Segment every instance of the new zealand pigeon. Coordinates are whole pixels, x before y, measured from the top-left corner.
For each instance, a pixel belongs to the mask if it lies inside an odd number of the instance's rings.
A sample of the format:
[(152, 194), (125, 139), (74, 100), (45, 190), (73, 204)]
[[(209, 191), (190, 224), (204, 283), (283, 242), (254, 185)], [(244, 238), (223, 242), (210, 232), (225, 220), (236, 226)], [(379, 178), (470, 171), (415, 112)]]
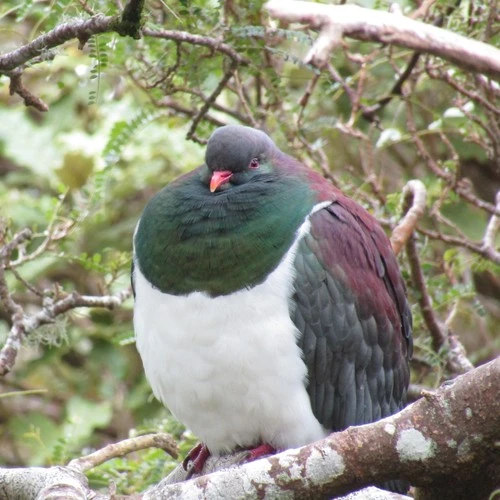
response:
[(302, 446), (348, 426), (369, 423), (399, 411), (404, 406), (409, 377), (409, 359), (412, 349), (412, 318), (398, 264), (384, 231), (370, 214), (317, 173), (281, 151), (264, 132), (248, 127), (230, 125), (217, 129), (208, 140), (204, 165), (170, 183), (148, 202), (134, 233), (133, 284), (135, 291), (134, 323), (137, 345), (147, 377), (156, 397), (205, 443), (190, 454), (199, 470), (209, 453), (219, 455), (240, 448), (252, 450), (250, 459), (264, 452)]

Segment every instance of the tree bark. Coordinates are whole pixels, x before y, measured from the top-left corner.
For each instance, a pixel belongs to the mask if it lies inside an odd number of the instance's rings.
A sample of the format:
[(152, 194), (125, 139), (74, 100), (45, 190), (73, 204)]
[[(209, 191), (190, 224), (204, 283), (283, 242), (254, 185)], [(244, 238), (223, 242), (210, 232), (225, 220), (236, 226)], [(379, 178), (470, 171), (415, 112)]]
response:
[[(444, 385), (432, 394), (424, 393), (424, 397), (397, 414), (372, 424), (349, 428), (305, 447), (294, 449), (257, 461), (214, 472), (220, 467), (234, 464), (241, 456), (212, 457), (207, 463), (203, 476), (183, 482), (186, 473), (179, 468), (174, 476), (168, 477), (142, 495), (144, 499), (166, 498), (171, 499), (197, 498), (214, 499), (250, 497), (317, 499), (333, 497), (396, 478), (408, 479), (417, 489), (417, 498), (427, 500), (448, 498), (470, 500), (487, 498), (492, 491), (500, 486), (500, 362), (499, 358), (469, 372)], [(50, 498), (82, 499), (88, 490), (85, 477), (74, 469), (58, 467), (47, 469), (0, 469), (0, 499), (37, 499), (49, 498), (47, 491), (53, 492), (65, 487), (63, 496)], [(96, 498), (108, 498), (101, 495)]]
[(271, 16), (287, 22), (297, 22), (309, 24), (312, 28), (321, 32), (305, 61), (322, 66), (327, 62), (331, 52), (340, 42), (342, 35), (361, 40), (401, 46), (420, 52), (432, 54), (449, 61), (465, 70), (486, 74), (498, 79), (500, 75), (500, 50), (491, 45), (465, 37), (444, 29), (411, 19), (399, 14), (364, 8), (354, 5), (328, 5), (302, 1), (272, 0), (265, 5)]

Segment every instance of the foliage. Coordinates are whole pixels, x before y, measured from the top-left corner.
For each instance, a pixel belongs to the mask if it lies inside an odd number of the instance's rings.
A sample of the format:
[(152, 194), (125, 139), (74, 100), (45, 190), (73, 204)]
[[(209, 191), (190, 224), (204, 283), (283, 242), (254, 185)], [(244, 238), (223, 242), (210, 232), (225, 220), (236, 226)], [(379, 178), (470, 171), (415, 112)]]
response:
[[(498, 109), (490, 83), (431, 56), (421, 56), (399, 92), (391, 92), (413, 55), (407, 50), (352, 41), (332, 57), (333, 71), (315, 69), (301, 62), (315, 35), (290, 28), (270, 31), (260, 2), (218, 2), (211, 0), (146, 1), (143, 24), (146, 30), (169, 30), (210, 37), (229, 46), (243, 60), (239, 62), (215, 45), (201, 45), (176, 38), (145, 36), (139, 41), (109, 33), (92, 37), (81, 51), (73, 41), (57, 48), (55, 57), (24, 72), (25, 85), (51, 106), (45, 115), (24, 106), (18, 96), (9, 96), (7, 76), (0, 76), (0, 214), (10, 236), (28, 226), (36, 233), (28, 249), (35, 251), (54, 228), (60, 233), (39, 256), (22, 264), (8, 279), (15, 298), (27, 308), (39, 308), (48, 295), (75, 290), (83, 294), (115, 293), (128, 285), (132, 232), (147, 199), (168, 181), (203, 162), (202, 145), (216, 125), (232, 122), (265, 127), (283, 149), (318, 169), (375, 214), (390, 232), (400, 216), (401, 189), (407, 179), (420, 178), (428, 188), (428, 213), (417, 234), (420, 262), (436, 316), (459, 336), (476, 364), (499, 352), (500, 265), (478, 251), (491, 214), (481, 203), (494, 204), (494, 195), (500, 188)], [(8, 465), (42, 465), (62, 463), (102, 445), (148, 429), (162, 429), (178, 437), (183, 453), (195, 442), (152, 397), (132, 342), (132, 299), (111, 312), (93, 308), (75, 310), (39, 332), (24, 349), (13, 373), (1, 381), (0, 461)], [(117, 3), (110, 0), (61, 0), (55, 1), (5, 0), (0, 7), (0, 52), (5, 52), (69, 20), (89, 18), (90, 13), (117, 14)], [(113, 480), (124, 494), (141, 490), (164, 475), (173, 465), (163, 451), (150, 450), (106, 463), (89, 474), (92, 484), (104, 487)], [(455, 3), (437, 1), (424, 20), (498, 46), (500, 34), (492, 25), (491, 2)], [(413, 307), (415, 331), (414, 382), (436, 387), (448, 376), (445, 349), (435, 352), (417, 300), (422, 291), (412, 286), (407, 259), (400, 259)], [(0, 308), (0, 336), (5, 338), (10, 327), (7, 313)], [(413, 2), (401, 1), (404, 12), (415, 10)], [(464, 181), (471, 196), (464, 197), (459, 187)], [(386, 10), (385, 1), (375, 6)]]

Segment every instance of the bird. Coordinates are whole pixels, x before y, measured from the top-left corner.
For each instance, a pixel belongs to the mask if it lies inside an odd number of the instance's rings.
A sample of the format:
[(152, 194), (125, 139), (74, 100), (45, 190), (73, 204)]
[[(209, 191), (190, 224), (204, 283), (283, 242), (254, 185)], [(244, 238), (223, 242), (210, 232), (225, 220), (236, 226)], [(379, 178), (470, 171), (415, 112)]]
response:
[(149, 383), (156, 398), (202, 441), (186, 458), (198, 473), (209, 455), (223, 455), (239, 449), (248, 451), (248, 461), (281, 450), (303, 446), (351, 426), (369, 423), (399, 412), (405, 405), (412, 348), (412, 316), (405, 285), (388, 237), (374, 217), (322, 175), (281, 150), (264, 131), (241, 125), (226, 125), (216, 129), (207, 141), (204, 164), (170, 182), (147, 202), (133, 235), (132, 281), (135, 299), (133, 317), (137, 348)]

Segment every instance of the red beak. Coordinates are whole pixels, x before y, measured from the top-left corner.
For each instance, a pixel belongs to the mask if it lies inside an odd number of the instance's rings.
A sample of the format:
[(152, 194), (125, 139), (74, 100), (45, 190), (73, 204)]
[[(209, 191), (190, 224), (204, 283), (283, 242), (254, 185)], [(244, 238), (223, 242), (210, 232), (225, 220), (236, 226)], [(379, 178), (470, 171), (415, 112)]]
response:
[(233, 174), (231, 171), (226, 170), (224, 171), (214, 171), (211, 178), (210, 183), (210, 192), (214, 192), (222, 185), (230, 181)]

